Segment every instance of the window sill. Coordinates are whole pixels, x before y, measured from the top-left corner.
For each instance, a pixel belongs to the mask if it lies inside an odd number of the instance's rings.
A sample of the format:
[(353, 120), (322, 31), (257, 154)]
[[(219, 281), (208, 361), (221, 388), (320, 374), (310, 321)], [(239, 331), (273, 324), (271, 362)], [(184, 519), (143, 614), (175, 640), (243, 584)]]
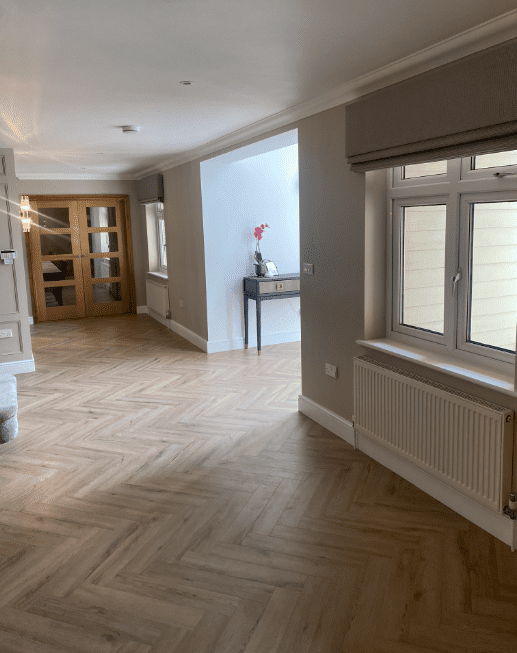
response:
[(156, 271), (148, 271), (147, 273), (147, 277), (153, 279), (151, 278), (156, 278), (157, 280), (164, 281), (168, 281), (168, 274)]
[(391, 339), (384, 338), (373, 340), (356, 340), (360, 346), (382, 352), (452, 376), (516, 398), (517, 393), (514, 389), (514, 378), (513, 373), (505, 372), (478, 365), (445, 355), (430, 351)]

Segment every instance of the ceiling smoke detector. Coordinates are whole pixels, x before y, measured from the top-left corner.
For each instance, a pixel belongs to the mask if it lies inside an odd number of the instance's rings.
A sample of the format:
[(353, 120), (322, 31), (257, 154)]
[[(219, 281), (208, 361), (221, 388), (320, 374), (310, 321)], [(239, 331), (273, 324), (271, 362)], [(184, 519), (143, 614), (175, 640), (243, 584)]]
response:
[(123, 133), (132, 133), (139, 132), (140, 128), (139, 126), (133, 125), (124, 125), (126, 126), (122, 126), (122, 129)]

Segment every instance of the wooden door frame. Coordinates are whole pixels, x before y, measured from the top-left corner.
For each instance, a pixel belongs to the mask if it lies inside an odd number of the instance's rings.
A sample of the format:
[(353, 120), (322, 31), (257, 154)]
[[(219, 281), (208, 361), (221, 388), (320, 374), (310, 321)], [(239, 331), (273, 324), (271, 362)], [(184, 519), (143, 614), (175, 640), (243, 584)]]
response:
[[(75, 195), (71, 194), (63, 195), (51, 195), (29, 194), (29, 201), (78, 201), (82, 199), (88, 200), (93, 199), (101, 201), (105, 199), (121, 200), (121, 209), (126, 238), (128, 294), (129, 293), (128, 314), (136, 314), (136, 286), (134, 269), (129, 195), (111, 194), (93, 194)], [(34, 323), (38, 323), (37, 304), (35, 300), (35, 279), (30, 240), (30, 233), (25, 233), (25, 237), (29, 275), (30, 288)]]

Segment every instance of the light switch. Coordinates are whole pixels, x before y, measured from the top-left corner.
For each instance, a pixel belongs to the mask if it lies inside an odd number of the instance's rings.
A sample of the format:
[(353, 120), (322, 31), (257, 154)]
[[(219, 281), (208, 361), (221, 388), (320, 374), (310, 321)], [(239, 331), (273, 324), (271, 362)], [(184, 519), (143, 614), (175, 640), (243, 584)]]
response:
[(0, 330), (0, 339), (4, 338), (8, 338), (12, 337), (12, 330), (10, 329), (3, 329), (5, 330)]
[(303, 263), (303, 273), (307, 275), (314, 275), (314, 265), (310, 263)]

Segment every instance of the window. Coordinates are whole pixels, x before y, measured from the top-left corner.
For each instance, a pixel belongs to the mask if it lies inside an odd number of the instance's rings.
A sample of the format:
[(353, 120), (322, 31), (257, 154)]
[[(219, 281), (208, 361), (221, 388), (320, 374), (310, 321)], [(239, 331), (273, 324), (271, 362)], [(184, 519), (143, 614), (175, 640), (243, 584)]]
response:
[(167, 270), (166, 238), (164, 215), (163, 204), (158, 204), (156, 209), (157, 223), (157, 241), (159, 269), (166, 272)]
[(165, 275), (167, 275), (167, 261), (166, 238), (166, 233), (164, 217), (164, 207), (163, 203), (145, 204), (146, 212), (148, 244), (149, 264), (149, 271)]
[(433, 348), (438, 347), (465, 358), (484, 357), (505, 364), (515, 364), (517, 313), (517, 151), (393, 169), (389, 191), (391, 246), (389, 284), (389, 332), (393, 338), (416, 344), (425, 341)]

